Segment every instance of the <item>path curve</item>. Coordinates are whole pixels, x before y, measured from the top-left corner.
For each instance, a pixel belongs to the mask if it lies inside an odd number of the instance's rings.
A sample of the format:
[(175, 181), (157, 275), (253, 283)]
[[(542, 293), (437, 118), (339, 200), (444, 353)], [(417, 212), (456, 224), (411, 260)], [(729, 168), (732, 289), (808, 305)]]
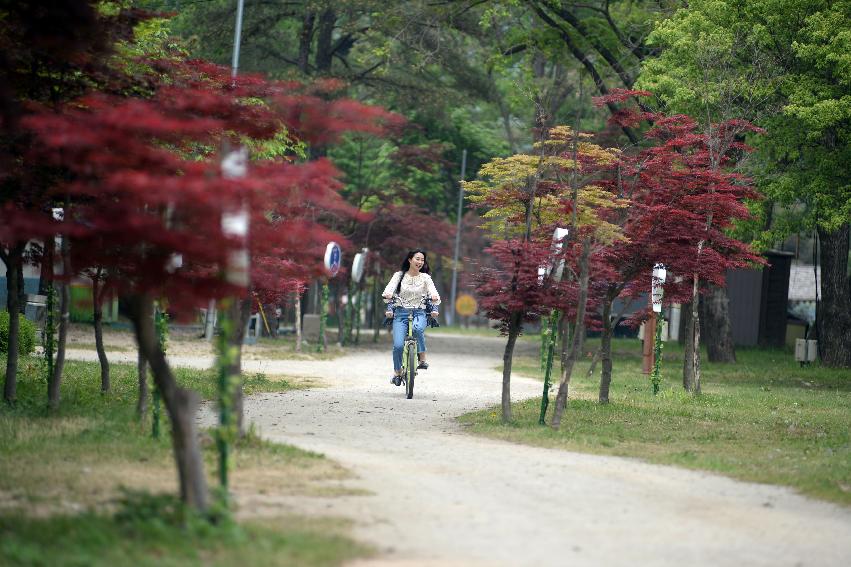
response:
[[(356, 476), (345, 484), (366, 494), (325, 498), (293, 498), (287, 503), (297, 512), (349, 517), (355, 521), (354, 536), (377, 547), (382, 556), (358, 565), (427, 565), (550, 566), (619, 565), (794, 566), (851, 565), (851, 510), (800, 496), (786, 488), (737, 481), (711, 474), (617, 458), (524, 446), (470, 436), (453, 420), (457, 415), (499, 403), (501, 340), (432, 334), (429, 338), (431, 368), (419, 375), (414, 400), (404, 400), (404, 391), (389, 384), (389, 352), (366, 350), (332, 361), (246, 361), (244, 370), (319, 377), (328, 387), (248, 397), (245, 414), (267, 438), (320, 452), (350, 468)], [(512, 387), (514, 399), (540, 395), (540, 382), (515, 377)]]

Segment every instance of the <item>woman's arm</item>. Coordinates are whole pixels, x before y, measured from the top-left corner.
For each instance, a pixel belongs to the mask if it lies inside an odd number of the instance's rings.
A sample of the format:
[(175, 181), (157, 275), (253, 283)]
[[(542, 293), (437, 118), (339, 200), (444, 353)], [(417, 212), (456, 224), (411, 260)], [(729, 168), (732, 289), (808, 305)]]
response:
[(402, 276), (402, 272), (400, 271), (394, 274), (390, 281), (387, 285), (382, 294), (383, 298), (388, 301), (392, 298), (397, 286), (398, 286), (399, 280)]
[(427, 288), (427, 292), (430, 297), (433, 304), (436, 305), (440, 304), (441, 300), (433, 281), (430, 275), (424, 274), (428, 277), (426, 278)]

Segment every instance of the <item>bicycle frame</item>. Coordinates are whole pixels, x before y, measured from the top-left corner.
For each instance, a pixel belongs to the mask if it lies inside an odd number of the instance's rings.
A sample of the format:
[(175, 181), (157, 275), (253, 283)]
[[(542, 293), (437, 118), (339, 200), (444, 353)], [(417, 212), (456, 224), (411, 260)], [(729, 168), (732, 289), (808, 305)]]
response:
[(402, 379), (406, 387), (406, 397), (410, 400), (413, 396), (413, 390), (415, 379), (417, 373), (418, 357), (419, 352), (416, 339), (413, 334), (413, 326), (414, 312), (412, 309), (407, 316), (407, 334), (404, 342), (402, 354)]

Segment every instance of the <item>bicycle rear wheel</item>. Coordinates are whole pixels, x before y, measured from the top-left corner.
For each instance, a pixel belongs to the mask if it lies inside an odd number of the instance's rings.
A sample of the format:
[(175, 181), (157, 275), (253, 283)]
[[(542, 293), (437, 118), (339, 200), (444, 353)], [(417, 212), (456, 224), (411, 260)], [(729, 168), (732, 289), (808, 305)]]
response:
[(408, 350), (407, 378), (406, 385), (406, 395), (407, 399), (412, 399), (417, 366), (417, 354), (415, 346), (412, 344)]

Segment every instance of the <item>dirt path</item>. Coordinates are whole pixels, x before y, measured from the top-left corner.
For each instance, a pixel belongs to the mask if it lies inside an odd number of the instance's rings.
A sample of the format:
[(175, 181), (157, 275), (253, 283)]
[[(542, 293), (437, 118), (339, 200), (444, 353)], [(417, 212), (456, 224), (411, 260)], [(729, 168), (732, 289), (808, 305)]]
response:
[[(500, 362), (502, 340), (446, 337), (435, 334), (429, 339), (431, 369), (422, 373), (413, 400), (404, 399), (403, 390), (389, 384), (389, 352), (365, 351), (333, 361), (246, 361), (246, 370), (320, 377), (329, 387), (253, 397), (246, 402), (247, 416), (266, 437), (323, 453), (354, 471), (356, 478), (345, 484), (363, 495), (322, 498), (296, 498), (286, 503), (299, 512), (349, 517), (355, 521), (355, 537), (375, 545), (383, 555), (362, 565), (740, 565), (851, 565), (851, 510), (803, 498), (783, 488), (739, 482), (713, 475), (630, 460), (514, 445), (465, 435), (453, 417), (499, 402), (500, 374), (493, 369)], [(540, 395), (540, 384), (530, 380), (514, 379), (513, 397)], [(189, 359), (174, 363), (203, 362)]]

